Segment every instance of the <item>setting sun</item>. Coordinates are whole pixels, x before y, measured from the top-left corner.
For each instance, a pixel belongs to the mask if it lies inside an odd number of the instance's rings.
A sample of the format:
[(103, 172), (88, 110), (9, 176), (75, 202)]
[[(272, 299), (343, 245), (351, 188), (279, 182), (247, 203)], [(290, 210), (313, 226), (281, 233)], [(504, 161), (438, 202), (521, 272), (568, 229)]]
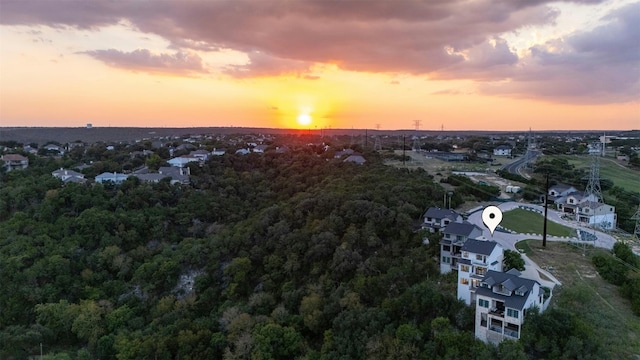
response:
[(298, 124), (302, 126), (307, 126), (311, 124), (312, 120), (311, 116), (308, 114), (300, 114), (297, 118)]

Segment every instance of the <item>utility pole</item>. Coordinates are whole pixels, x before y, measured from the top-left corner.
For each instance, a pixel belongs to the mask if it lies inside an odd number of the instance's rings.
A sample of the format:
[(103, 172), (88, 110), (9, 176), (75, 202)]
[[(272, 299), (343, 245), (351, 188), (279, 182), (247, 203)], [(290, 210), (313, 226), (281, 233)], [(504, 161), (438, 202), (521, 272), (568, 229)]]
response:
[(549, 175), (547, 172), (546, 177), (546, 182), (544, 200), (544, 214), (543, 231), (542, 246), (546, 248), (547, 232), (547, 220), (548, 204), (549, 182)]
[(365, 129), (365, 140), (364, 149), (363, 149), (365, 152), (368, 146), (368, 129)]
[(402, 159), (403, 163), (403, 167), (405, 164), (405, 156), (406, 152), (405, 147), (405, 136), (403, 133), (403, 161)]

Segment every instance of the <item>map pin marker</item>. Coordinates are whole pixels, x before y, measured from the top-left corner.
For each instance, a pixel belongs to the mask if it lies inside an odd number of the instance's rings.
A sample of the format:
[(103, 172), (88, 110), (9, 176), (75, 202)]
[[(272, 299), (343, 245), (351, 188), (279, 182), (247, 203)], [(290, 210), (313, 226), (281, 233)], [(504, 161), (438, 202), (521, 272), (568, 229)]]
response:
[(494, 206), (487, 206), (483, 211), (482, 215), (482, 219), (484, 223), (490, 231), (492, 236), (493, 236), (494, 231), (499, 224), (502, 220), (503, 216), (502, 211), (498, 207)]

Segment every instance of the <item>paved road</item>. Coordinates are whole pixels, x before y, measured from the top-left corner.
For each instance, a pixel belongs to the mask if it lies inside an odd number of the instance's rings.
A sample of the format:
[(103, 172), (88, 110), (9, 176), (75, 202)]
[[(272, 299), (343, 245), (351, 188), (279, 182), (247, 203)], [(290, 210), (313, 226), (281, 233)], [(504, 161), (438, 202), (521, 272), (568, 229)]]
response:
[[(516, 250), (515, 245), (518, 241), (526, 239), (542, 239), (542, 235), (522, 234), (515, 234), (496, 231), (492, 235), (490, 231), (485, 227), (481, 217), (482, 211), (477, 211), (469, 216), (468, 221), (480, 227), (483, 231), (483, 236), (489, 240), (493, 240), (500, 244), (505, 249)], [(538, 280), (542, 285), (552, 288), (555, 284), (559, 285), (561, 284), (554, 276), (544, 269), (540, 268), (536, 263), (523, 254), (526, 270), (522, 273), (526, 277)], [(585, 228), (575, 221), (569, 221), (562, 219), (558, 211), (548, 209), (548, 220), (576, 229), (582, 229), (591, 233), (595, 233), (592, 229)], [(611, 249), (617, 240), (606, 233), (595, 231), (597, 239), (594, 246)], [(543, 206), (513, 202), (508, 202), (497, 205), (503, 212), (511, 210), (520, 206), (524, 206), (543, 211)], [(547, 236), (547, 241), (577, 241), (576, 237), (572, 239)], [(552, 283), (540, 278), (539, 273), (541, 273), (552, 280)]]
[[(509, 164), (505, 165), (500, 169), (505, 170), (512, 174), (521, 175), (519, 171), (520, 167), (524, 165), (526, 162), (527, 157), (525, 156)], [(536, 150), (528, 150), (531, 151), (531, 161), (534, 161), (540, 154), (540, 152)]]

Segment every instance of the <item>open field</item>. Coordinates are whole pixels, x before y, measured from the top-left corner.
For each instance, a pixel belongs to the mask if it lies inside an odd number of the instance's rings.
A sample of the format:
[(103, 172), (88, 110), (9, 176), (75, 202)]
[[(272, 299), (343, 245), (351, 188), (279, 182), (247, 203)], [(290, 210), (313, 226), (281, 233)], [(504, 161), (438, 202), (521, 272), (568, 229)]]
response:
[[(515, 161), (517, 159), (498, 158), (493, 165), (482, 163), (449, 162), (433, 158), (427, 158), (425, 152), (406, 151), (406, 155), (412, 159), (403, 164), (402, 161), (392, 160), (387, 161), (386, 164), (391, 166), (413, 168), (421, 168), (425, 170), (430, 174), (434, 176), (435, 182), (450, 175), (454, 171), (467, 172), (476, 174), (468, 176), (475, 182), (483, 181), (491, 185), (497, 186), (504, 190), (506, 185), (516, 185), (524, 187), (524, 184), (504, 179), (496, 175), (495, 171), (500, 169), (502, 165)], [(513, 194), (506, 194), (502, 193), (502, 198), (509, 198)], [(395, 155), (402, 155), (402, 150), (396, 150)], [(447, 188), (447, 184), (440, 184)]]
[(588, 248), (583, 254), (583, 250), (566, 243), (560, 243), (548, 242), (546, 248), (542, 247), (540, 240), (526, 240), (516, 244), (516, 248), (526, 248), (529, 252), (528, 256), (540, 266), (549, 270), (564, 285), (555, 288), (551, 306), (556, 306), (569, 310), (594, 326), (599, 332), (604, 346), (610, 353), (612, 358), (629, 359), (640, 356), (640, 317), (634, 315), (629, 301), (621, 296), (617, 286), (610, 284), (600, 277), (590, 259), (595, 253), (603, 250)]
[[(537, 213), (521, 209), (514, 209), (503, 214), (503, 219), (500, 225), (508, 229), (521, 233), (529, 233), (542, 234), (543, 230), (543, 223), (544, 217)], [(572, 229), (548, 220), (547, 225), (547, 232), (549, 235), (570, 237), (575, 236), (575, 231)]]
[[(638, 191), (640, 188), (640, 171), (631, 169), (623, 166), (612, 159), (604, 158), (600, 158), (600, 173), (601, 177), (611, 180), (614, 184), (623, 188), (629, 191)], [(570, 164), (575, 166), (578, 169), (582, 169), (589, 170), (591, 160), (590, 156), (574, 156), (561, 155), (553, 157), (566, 158)]]

